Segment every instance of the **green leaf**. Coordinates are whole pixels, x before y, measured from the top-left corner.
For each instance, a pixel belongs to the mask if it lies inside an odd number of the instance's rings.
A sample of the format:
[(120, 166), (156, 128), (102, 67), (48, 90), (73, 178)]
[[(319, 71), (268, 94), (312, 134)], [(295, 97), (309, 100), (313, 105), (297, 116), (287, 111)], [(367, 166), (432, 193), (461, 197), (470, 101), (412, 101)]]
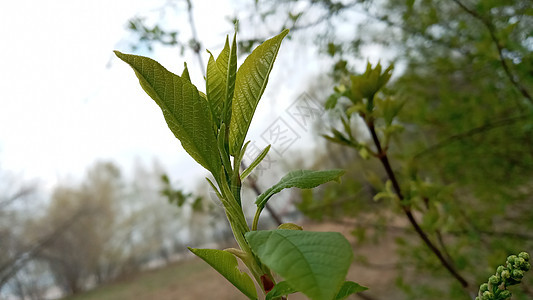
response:
[(226, 88), (226, 94), (225, 92), (226, 97), (224, 105), (223, 113), (224, 123), (229, 125), (231, 120), (232, 112), (232, 102), (234, 95), (235, 86), (237, 71), (237, 51), (236, 34), (236, 30), (235, 32), (231, 48), (230, 53), (228, 64), (228, 69), (226, 83), (227, 81)]
[(391, 125), (394, 119), (399, 113), (403, 107), (405, 105), (406, 101), (401, 101), (392, 99), (392, 98), (381, 99), (377, 97), (375, 99), (377, 103), (377, 105), (381, 107), (380, 108), (382, 115), (386, 125), (389, 126)]
[(132, 67), (136, 74), (143, 89), (161, 108), (165, 119), (170, 129), (181, 142), (182, 146), (193, 159), (217, 176), (221, 166), (219, 154), (216, 146), (216, 138), (214, 132), (214, 124), (210, 114), (208, 104), (202, 97), (195, 86), (185, 79), (168, 71), (157, 62), (147, 57), (125, 54), (115, 51), (117, 56)]
[(259, 101), (267, 85), (269, 75), (271, 71), (281, 43), (290, 30), (286, 29), (276, 36), (266, 41), (255, 49), (246, 59), (237, 72), (235, 84), (235, 89), (232, 107), (229, 137), (230, 147), (230, 154), (234, 156), (239, 153), (243, 144), (253, 116)]
[(277, 183), (257, 197), (256, 204), (258, 207), (262, 208), (272, 196), (287, 188), (296, 187), (302, 189), (308, 189), (313, 188), (330, 181), (335, 181), (339, 182), (341, 177), (345, 171), (340, 169), (335, 169), (331, 170), (322, 171), (302, 170), (298, 170), (290, 172), (286, 175)]
[(188, 247), (189, 250), (206, 262), (223, 276), (242, 292), (244, 294), (251, 299), (257, 299), (257, 294), (254, 283), (248, 274), (244, 273), (239, 270), (237, 260), (233, 254), (222, 250), (212, 249), (197, 249)]
[(243, 172), (241, 175), (241, 180), (243, 180), (255, 169), (266, 156), (271, 147), (271, 145), (268, 145), (255, 159)]
[(294, 289), (285, 281), (281, 282), (277, 283), (271, 291), (267, 293), (265, 300), (271, 300), (271, 299), (298, 292)]
[(345, 281), (337, 294), (334, 299), (337, 300), (342, 300), (353, 294), (361, 292), (367, 290), (368, 288), (351, 281)]
[(237, 58), (236, 57), (236, 48), (235, 35), (231, 49), (227, 38), (223, 49), (215, 61), (212, 54), (210, 52), (210, 57), (208, 62), (206, 78), (206, 91), (214, 118), (218, 126), (220, 126), (222, 122), (229, 124), (229, 117), (226, 121), (224, 113), (224, 109), (228, 110), (231, 106), (231, 102), (233, 95), (235, 83)]
[(329, 96), (325, 104), (325, 108), (328, 110), (334, 109), (341, 95), (337, 94), (339, 93), (334, 93)]
[(181, 76), (183, 79), (189, 82), (191, 82), (190, 76), (189, 73), (186, 62), (184, 62), (184, 69)]
[(306, 295), (312, 300), (331, 300), (339, 290), (344, 280), (353, 258), (352, 248), (344, 236), (336, 232), (314, 232), (294, 230), (271, 230), (269, 231), (255, 231), (247, 232), (245, 236), (253, 251), (262, 262), (285, 279), (290, 286)]

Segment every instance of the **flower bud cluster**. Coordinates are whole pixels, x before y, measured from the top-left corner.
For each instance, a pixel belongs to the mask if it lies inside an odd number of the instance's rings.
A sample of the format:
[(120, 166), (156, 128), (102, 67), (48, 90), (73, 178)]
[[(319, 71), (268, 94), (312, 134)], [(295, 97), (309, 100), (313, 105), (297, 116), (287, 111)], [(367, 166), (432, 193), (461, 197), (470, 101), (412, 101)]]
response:
[(512, 293), (506, 288), (520, 283), (524, 275), (531, 267), (529, 260), (530, 258), (529, 254), (525, 252), (522, 252), (518, 255), (512, 255), (507, 258), (506, 266), (499, 266), (497, 269), (496, 274), (490, 276), (488, 282), (481, 284), (477, 299), (475, 300), (505, 300), (510, 298)]
[(365, 97), (368, 102), (367, 104), (369, 112), (373, 106), (374, 95), (388, 82), (392, 75), (393, 65), (390, 66), (382, 72), (382, 67), (379, 62), (374, 69), (371, 65), (372, 64), (368, 63), (365, 73), (355, 76), (351, 76), (351, 89), (350, 100), (355, 104), (360, 103)]

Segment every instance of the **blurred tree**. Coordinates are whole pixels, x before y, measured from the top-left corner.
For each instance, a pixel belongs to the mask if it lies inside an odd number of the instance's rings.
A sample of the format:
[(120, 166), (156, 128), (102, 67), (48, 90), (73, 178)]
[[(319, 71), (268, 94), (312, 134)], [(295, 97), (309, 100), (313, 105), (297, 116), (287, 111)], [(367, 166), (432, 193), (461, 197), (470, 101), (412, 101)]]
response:
[(34, 224), (33, 232), (37, 234), (49, 228), (60, 228), (65, 221), (74, 217), (75, 221), (39, 253), (39, 257), (47, 262), (58, 286), (67, 294), (75, 294), (85, 289), (90, 280), (101, 282), (108, 278), (110, 272), (106, 268), (109, 264), (105, 259), (104, 255), (113, 236), (113, 230), (116, 220), (116, 212), (123, 183), (118, 168), (110, 163), (98, 163), (89, 170), (84, 183), (80, 186), (59, 186), (54, 189), (51, 202), (44, 217)]
[(175, 183), (173, 183), (167, 174), (161, 174), (161, 195), (168, 199), (169, 203), (178, 207), (179, 214), (180, 218), (186, 226), (187, 234), (190, 243), (197, 246), (207, 243), (226, 243), (228, 239), (231, 240), (232, 234), (231, 229), (226, 221), (226, 217), (222, 210), (216, 209), (222, 205), (219, 201), (214, 192), (210, 190), (206, 190), (205, 185), (202, 184), (197, 187), (195, 193), (187, 193), (183, 190)]
[(161, 261), (166, 262), (170, 260), (172, 254), (184, 251), (185, 247), (183, 246), (184, 232), (187, 222), (181, 215), (179, 210), (175, 209), (170, 209), (166, 204), (166, 198), (160, 192), (163, 187), (159, 179), (165, 171), (159, 163), (155, 162), (151, 167), (147, 167), (140, 163), (137, 163), (134, 169), (131, 183), (128, 187), (127, 200), (124, 206), (128, 212), (124, 215), (124, 220), (122, 225), (120, 226), (121, 230), (131, 230), (130, 234), (125, 235), (124, 247), (131, 250), (130, 256), (136, 263), (131, 266), (153, 261)]
[(39, 241), (29, 240), (23, 234), (26, 223), (30, 219), (29, 215), (35, 212), (31, 208), (36, 205), (35, 200), (37, 192), (37, 185), (34, 183), (22, 182), (14, 176), (2, 170), (0, 173), (0, 290), (10, 283), (12, 287), (16, 285), (15, 278), (20, 271), (39, 249), (44, 240), (51, 237)]
[(0, 199), (0, 288), (9, 285), (6, 293), (20, 298), (39, 299), (45, 296), (45, 291), (54, 286), (61, 288), (64, 294), (78, 293), (124, 274), (138, 271), (143, 267), (154, 267), (173, 261), (175, 255), (185, 251), (184, 240), (193, 238), (195, 245), (205, 243), (206, 239), (222, 241), (232, 233), (227, 226), (218, 226), (217, 217), (224, 218), (223, 214), (217, 216), (210, 213), (215, 204), (172, 187), (172, 193), (181, 195), (188, 200), (181, 204), (181, 208), (170, 209), (165, 204), (167, 196), (160, 192), (166, 189), (170, 191), (170, 181), (164, 186), (160, 179), (165, 170), (156, 162), (149, 168), (137, 162), (130, 179), (126, 180), (117, 166), (107, 162), (98, 162), (91, 167), (81, 183), (62, 183), (55, 187), (49, 204), (43, 206), (25, 200), (33, 198), (36, 186), (28, 184), (21, 184), (7, 176), (0, 181), (2, 193)]

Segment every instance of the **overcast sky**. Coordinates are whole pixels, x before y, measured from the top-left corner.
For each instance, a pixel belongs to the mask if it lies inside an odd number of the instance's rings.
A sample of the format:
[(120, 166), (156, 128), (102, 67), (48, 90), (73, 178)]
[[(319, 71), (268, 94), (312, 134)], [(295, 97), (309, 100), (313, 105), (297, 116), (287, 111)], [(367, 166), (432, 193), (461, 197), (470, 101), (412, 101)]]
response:
[[(158, 6), (158, 1), (143, 1), (121, 0), (109, 1), (95, 0), (87, 1), (65, 0), (43, 1), (18, 1), (2, 1), (0, 5), (1, 66), (0, 79), (0, 168), (20, 175), (27, 179), (38, 178), (46, 186), (52, 186), (59, 180), (69, 177), (78, 178), (90, 164), (97, 160), (111, 159), (123, 167), (130, 166), (137, 157), (149, 163), (154, 156), (164, 160), (166, 166), (173, 167), (190, 160), (180, 154), (179, 145), (165, 125), (158, 107), (150, 102), (139, 87), (138, 82), (129, 68), (114, 58), (112, 49), (130, 52), (127, 38), (131, 35), (124, 29), (128, 19), (139, 13), (143, 13)], [(223, 18), (231, 12), (231, 7), (223, 1), (209, 1), (210, 8), (220, 15), (209, 19), (221, 31), (217, 34), (223, 36), (223, 30), (231, 28)], [(174, 64), (169, 70), (183, 65), (183, 60), (175, 54), (175, 61), (165, 60)], [(211, 39), (201, 28), (200, 33)], [(198, 2), (198, 10), (205, 3)], [(191, 60), (191, 69), (195, 66)]]
[[(101, 0), (67, 0), (39, 1), (18, 0), (0, 2), (1, 69), (0, 76), (0, 170), (12, 172), (23, 179), (38, 179), (45, 188), (50, 189), (59, 181), (70, 178), (80, 179), (87, 167), (98, 160), (111, 160), (127, 171), (137, 159), (149, 164), (156, 157), (171, 173), (180, 174), (184, 181), (203, 176), (203, 169), (185, 154), (164, 122), (161, 111), (142, 91), (131, 69), (112, 55), (113, 48), (130, 53), (128, 38), (132, 36), (126, 29), (127, 19), (159, 7), (165, 1)], [(228, 1), (195, 1), (196, 21), (200, 38), (206, 47), (218, 54), (225, 35), (233, 29), (225, 18), (237, 9)], [(188, 63), (193, 80), (201, 90), (205, 89), (198, 65), (192, 56), (180, 57), (177, 49), (156, 49), (155, 53), (142, 53), (156, 58), (171, 71), (180, 73), (185, 59)], [(266, 93), (295, 97), (298, 92), (292, 84)], [(296, 68), (275, 66), (272, 77), (279, 77), (278, 81), (287, 79), (287, 72), (294, 72)], [(182, 38), (189, 38), (185, 13), (175, 23), (184, 25)], [(258, 119), (272, 118), (271, 114)], [(260, 133), (263, 129), (254, 129)]]

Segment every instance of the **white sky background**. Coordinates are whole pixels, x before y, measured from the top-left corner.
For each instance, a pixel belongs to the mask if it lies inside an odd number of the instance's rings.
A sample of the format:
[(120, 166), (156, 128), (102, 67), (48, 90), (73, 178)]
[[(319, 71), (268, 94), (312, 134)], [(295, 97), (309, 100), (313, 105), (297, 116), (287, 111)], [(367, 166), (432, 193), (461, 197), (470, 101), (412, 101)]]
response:
[[(128, 19), (162, 6), (165, 1), (119, 0), (65, 0), (43, 1), (0, 1), (0, 58), (0, 171), (9, 171), (27, 180), (36, 178), (48, 192), (57, 183), (66, 179), (80, 180), (88, 166), (99, 160), (115, 161), (127, 175), (137, 159), (149, 165), (155, 157), (163, 164), (172, 177), (187, 185), (206, 175), (201, 166), (188, 157), (166, 125), (159, 107), (142, 91), (132, 70), (113, 55), (112, 50), (117, 49), (123, 52), (131, 52), (129, 38), (132, 34), (125, 29)], [(315, 56), (312, 47), (298, 47), (296, 53), (291, 45), (299, 42), (295, 40), (283, 44), (269, 81), (269, 85), (257, 110), (259, 114), (251, 125), (249, 139), (257, 140), (266, 127), (290, 105), (306, 87), (305, 83), (328, 65), (323, 61), (308, 62)], [(209, 48), (216, 56), (222, 48), (225, 35), (234, 31), (226, 18), (237, 10), (233, 0), (213, 1), (193, 1), (197, 29), (203, 48)], [(178, 48), (156, 47), (153, 53), (140, 53), (154, 58), (171, 71), (181, 74), (183, 61), (187, 61), (193, 82), (203, 91), (205, 86), (196, 58), (188, 51), (186, 57), (180, 57)], [(181, 26), (179, 39), (186, 42), (191, 35), (185, 10), (173, 26)], [(205, 65), (208, 55), (202, 50)], [(261, 34), (261, 29), (251, 29)], [(261, 148), (266, 143), (258, 143)], [(310, 133), (299, 131), (303, 135)]]
[[(142, 1), (122, 0), (118, 1), (86, 0), (23, 1), (17, 0), (0, 2), (0, 34), (2, 41), (0, 52), (2, 59), (0, 77), (0, 169), (10, 171), (27, 179), (38, 178), (45, 186), (50, 187), (58, 181), (73, 176), (78, 180), (89, 165), (98, 160), (111, 159), (124, 168), (132, 164), (136, 158), (149, 162), (154, 157), (159, 157), (168, 169), (180, 165), (189, 168), (195, 164), (183, 154), (179, 144), (165, 124), (159, 108), (145, 95), (131, 69), (114, 57), (112, 50), (118, 48), (124, 52), (130, 52), (129, 45), (124, 39), (130, 35), (125, 28), (128, 18), (157, 6), (158, 1)], [(209, 1), (210, 8), (220, 16), (209, 19), (215, 29), (232, 28), (223, 18), (232, 11), (225, 1)], [(176, 54), (174, 59), (161, 59), (172, 71), (181, 72), (176, 66), (182, 67), (182, 59)], [(195, 61), (189, 60), (191, 72), (195, 72)], [(201, 173), (201, 167), (192, 170)], [(202, 35), (207, 32), (200, 30)]]

